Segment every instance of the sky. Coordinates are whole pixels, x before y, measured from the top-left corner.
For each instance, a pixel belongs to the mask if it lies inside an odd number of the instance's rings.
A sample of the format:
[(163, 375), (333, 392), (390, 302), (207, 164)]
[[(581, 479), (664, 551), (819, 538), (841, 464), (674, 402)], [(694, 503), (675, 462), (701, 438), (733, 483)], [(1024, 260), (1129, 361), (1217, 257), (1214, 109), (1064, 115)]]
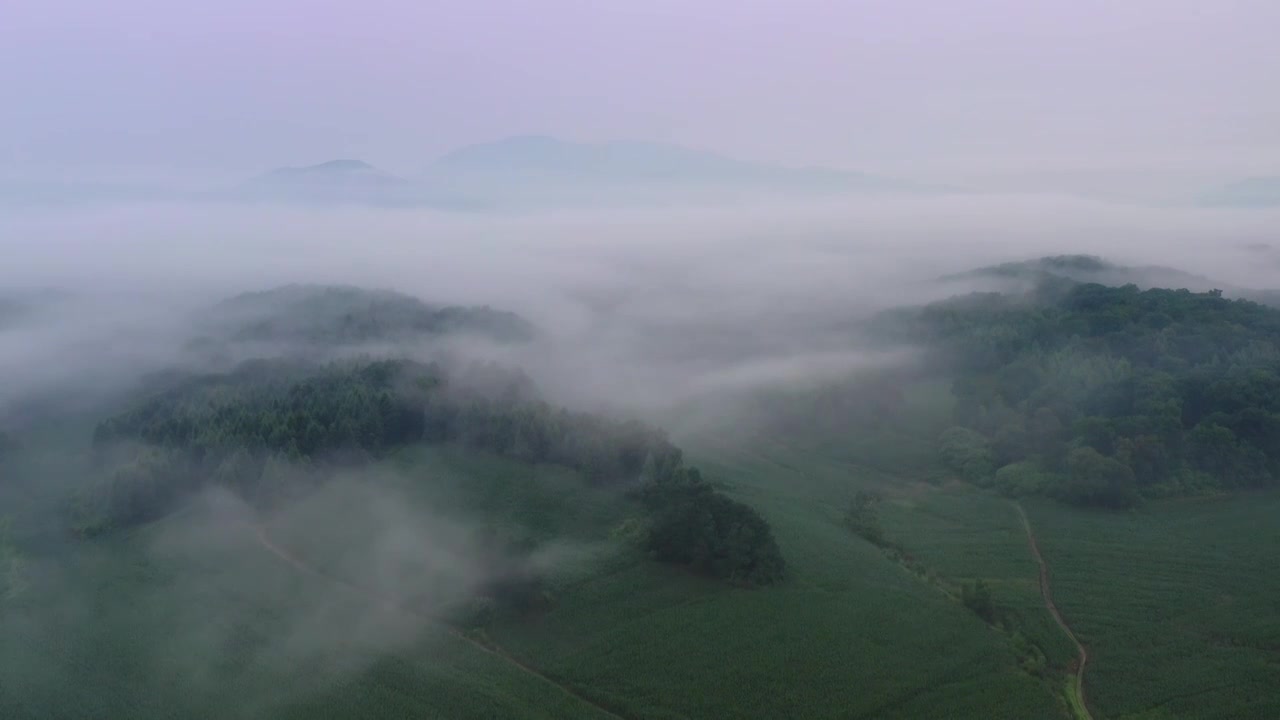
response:
[(451, 148), (515, 134), (544, 133), (580, 140), (635, 139), (672, 142), (770, 162), (835, 166), (927, 179), (1002, 183), (1145, 182), (1161, 178), (1206, 182), (1280, 172), (1280, 95), (1273, 87), (1280, 70), (1280, 3), (1270, 0), (787, 0), (649, 0), (627, 3), (597, 0), (223, 0), (199, 3), (164, 0), (3, 0), (0, 11), (0, 172), (242, 176), (278, 166), (355, 156), (399, 173), (414, 173)]

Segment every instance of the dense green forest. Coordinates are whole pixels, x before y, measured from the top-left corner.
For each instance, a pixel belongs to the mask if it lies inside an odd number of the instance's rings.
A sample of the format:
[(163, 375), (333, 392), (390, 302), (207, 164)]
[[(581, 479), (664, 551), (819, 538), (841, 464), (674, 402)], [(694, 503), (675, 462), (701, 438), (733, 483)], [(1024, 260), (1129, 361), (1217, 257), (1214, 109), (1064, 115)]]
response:
[(1026, 294), (976, 293), (881, 318), (882, 327), (893, 327), (897, 337), (928, 347), (931, 366), (952, 379), (956, 426), (942, 433), (937, 448), (951, 469), (968, 480), (1014, 494), (1042, 492), (1079, 504), (1123, 508), (1137, 503), (1141, 498), (1272, 486), (1280, 475), (1280, 311), (1248, 301), (1227, 299), (1220, 293), (1079, 284), (1060, 278), (1047, 278)]
[(703, 480), (696, 469), (684, 467), (681, 453), (660, 431), (634, 421), (621, 421), (557, 408), (541, 400), (523, 375), (486, 363), (451, 370), (407, 361), (377, 360), (313, 366), (281, 361), (254, 361), (226, 374), (189, 378), (97, 426), (93, 442), (105, 477), (85, 490), (77, 502), (81, 529), (91, 534), (159, 518), (194, 491), (211, 483), (227, 487), (253, 502), (270, 504), (291, 496), (324, 479), (330, 469), (357, 464), (413, 443), (455, 443), (531, 463), (552, 463), (577, 470), (589, 483), (638, 492), (648, 516), (644, 543), (659, 560), (688, 565), (701, 572), (746, 584), (768, 584), (781, 578), (783, 563), (767, 523), (748, 506), (727, 499)]

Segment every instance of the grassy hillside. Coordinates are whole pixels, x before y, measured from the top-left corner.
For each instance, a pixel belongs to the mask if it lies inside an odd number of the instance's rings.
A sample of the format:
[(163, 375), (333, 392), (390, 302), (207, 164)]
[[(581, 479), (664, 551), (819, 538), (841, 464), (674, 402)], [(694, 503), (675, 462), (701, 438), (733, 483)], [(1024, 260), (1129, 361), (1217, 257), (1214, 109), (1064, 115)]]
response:
[[(1280, 493), (1270, 491), (1151, 502), (1124, 512), (1077, 508), (1041, 497), (1021, 499), (1048, 567), (1053, 596), (1066, 621), (1087, 648), (1089, 658), (1084, 675), (1087, 700), (1094, 718), (1157, 718), (1276, 717), (1280, 693), (1280, 630), (1274, 609), (1280, 578), (1272, 569), (1280, 541), (1274, 519), (1280, 507)], [(936, 587), (957, 593), (965, 584), (983, 580), (1008, 630), (1003, 636), (1023, 660), (1027, 642), (1044, 654), (1047, 681), (1065, 698), (1077, 659), (1074, 646), (1046, 610), (1037, 581), (1038, 568), (1012, 500), (949, 477), (936, 451), (922, 450), (911, 429), (926, 438), (945, 425), (952, 408), (941, 386), (918, 384), (907, 388), (903, 403), (894, 413), (854, 423), (838, 434), (822, 428), (795, 442), (755, 444), (761, 461), (775, 468), (749, 487), (749, 500), (767, 513), (793, 563), (808, 563), (803, 553), (787, 541), (823, 518), (833, 526), (858, 485), (875, 489), (884, 496), (877, 517), (888, 542), (902, 549), (899, 559)], [(794, 525), (779, 517), (776, 508), (790, 508)], [(743, 457), (730, 447), (727, 457)]]
[[(840, 527), (829, 507), (804, 491), (813, 477), (837, 487), (824, 472), (789, 471), (766, 457), (719, 456), (711, 481), (733, 476), (732, 493), (760, 508), (773, 522), (794, 572), (779, 588), (742, 590), (648, 561), (618, 532), (636, 506), (588, 485), (575, 473), (448, 447), (410, 448), (381, 463), (360, 482), (336, 482), (262, 525), (225, 496), (209, 495), (180, 513), (127, 532), (89, 541), (49, 538), (28, 545), (41, 574), (23, 596), (5, 609), (1, 660), (7, 679), (0, 696), (5, 717), (91, 716), (184, 717), (609, 717), (600, 707), (628, 718), (797, 716), (814, 717), (1062, 717), (1054, 689), (1019, 670), (1008, 642), (963, 608)], [(456, 585), (395, 563), (418, 563), (449, 536), (435, 518), (514, 536), (556, 540), (549, 607), (529, 615), (501, 614), (481, 630), (453, 611), (467, 581), (465, 569), (453, 569)], [(308, 569), (295, 567), (263, 546), (258, 529)], [(399, 517), (423, 520), (403, 532), (393, 529)], [(387, 501), (371, 512), (370, 492)]]
[[(989, 717), (992, 713), (1053, 718), (1064, 714), (1052, 688), (1020, 671), (1007, 642), (967, 611), (839, 527), (820, 503), (764, 500), (778, 479), (806, 483), (803, 475), (780, 476), (766, 458), (717, 465), (713, 478), (732, 469), (735, 493), (763, 510), (777, 529), (795, 575), (779, 589), (739, 590), (646, 561), (612, 532), (635, 510), (553, 468), (530, 469), (510, 461), (439, 448), (405, 452), (392, 461), (407, 492), (399, 499), (421, 504), (416, 513), (487, 519), (508, 531), (575, 541), (551, 583), (552, 604), (531, 616), (505, 616), (473, 635), (622, 717), (758, 717), (762, 716), (865, 717)], [(329, 547), (332, 535), (316, 536), (314, 528), (331, 526), (324, 519), (352, 506), (339, 495), (311, 500), (270, 527), (271, 537), (329, 576), (367, 588), (378, 584), (377, 572), (359, 560)], [(379, 685), (387, 680), (381, 671), (370, 671), (361, 682)], [(410, 588), (404, 594), (424, 608), (430, 602)], [(342, 522), (361, 528), (365, 522), (345, 511)], [(362, 545), (345, 531), (341, 549)], [(423, 701), (418, 711), (428, 713), (433, 705)]]
[[(1200, 407), (1245, 441), (1276, 450), (1275, 374), (1216, 372), (1232, 366), (1204, 362), (1203, 374), (1152, 385), (1168, 403), (1139, 402), (1149, 385), (1099, 379), (1105, 392), (1046, 396), (1000, 355), (974, 374), (943, 363), (897, 368), (833, 386), (757, 398), (767, 420), (685, 435), (683, 453), (655, 427), (575, 413), (538, 401), (521, 377), (482, 366), (474, 377), (439, 368), (361, 362), (276, 372), (270, 363), (190, 381), (100, 416), (18, 425), (0, 467), (0, 676), (0, 717), (595, 718), (1270, 718), (1280, 713), (1280, 625), (1276, 621), (1279, 492), (1270, 489), (1236, 496), (1159, 499), (1122, 511), (1070, 506), (990, 480), (1002, 462), (1052, 464), (1087, 446), (1163, 478), (1140, 460), (1155, 445), (1141, 423)], [(1275, 313), (1220, 297), (1084, 289), (1074, 294), (1130, 317), (1149, 302), (1213, 316), (1134, 335), (1122, 321), (1091, 335), (1076, 321), (1098, 313), (1063, 313), (987, 299), (925, 312), (944, 339), (1003, 347), (1013, 335), (981, 331), (1006, 325), (1073, 345), (1078, 356), (1136, 353), (1122, 368), (1137, 367), (1143, 343), (1236, 334), (1243, 352), (1271, 339)], [(1181, 423), (1159, 437), (1203, 483), (1180, 490), (1232, 487), (1237, 477), (1185, 451)], [(952, 462), (945, 439), (958, 421), (975, 419), (983, 464)], [(83, 536), (72, 532), (86, 479), (113, 513)], [(739, 557), (749, 569), (761, 546), (778, 562), (764, 583), (722, 560)], [(1018, 435), (1047, 409), (1072, 423), (1042, 424), (1052, 443)], [(1021, 369), (1071, 371), (1037, 355)], [(1265, 366), (1274, 353), (1252, 352), (1246, 370)], [(1084, 416), (1069, 402), (1082, 396), (1097, 405)], [(1224, 312), (1241, 323), (1211, 322)], [(662, 557), (674, 545), (688, 557)]]
[(1020, 671), (1008, 643), (965, 609), (843, 529), (831, 505), (788, 488), (812, 490), (811, 477), (825, 483), (822, 466), (788, 468), (766, 455), (726, 457), (710, 475), (733, 469), (732, 491), (768, 517), (791, 566), (792, 580), (780, 587), (759, 592), (730, 591), (681, 577), (655, 577), (651, 567), (639, 566), (589, 580), (538, 623), (501, 627), (499, 636), (539, 657), (555, 671), (606, 688), (638, 717), (1064, 717), (1053, 689)]
[[(400, 450), (350, 481), (340, 479), (264, 523), (218, 494), (135, 530), (86, 542), (61, 536), (28, 516), (15, 517), (13, 538), (24, 554), (28, 586), (0, 609), (0, 709), (5, 717), (425, 717), (1046, 717), (1070, 718), (1064, 696), (1074, 651), (1039, 601), (1034, 562), (1010, 500), (923, 471), (934, 459), (901, 464), (895, 455), (919, 450), (887, 426), (884, 436), (865, 428), (855, 440), (691, 446), (708, 479), (768, 518), (790, 566), (787, 581), (773, 588), (742, 590), (648, 561), (626, 538), (637, 506), (561, 467), (533, 465), (449, 445)], [(1276, 585), (1269, 564), (1280, 542), (1272, 522), (1280, 497), (1266, 494), (1233, 500), (1160, 501), (1126, 514), (1073, 509), (1050, 501), (1023, 500), (1047, 561), (1059, 607), (1090, 651), (1085, 683), (1094, 717), (1274, 717)], [(430, 561), (446, 551), (468, 552), (451, 526), (549, 547), (549, 603), (528, 613), (498, 613), (481, 623), (469, 612), (467, 568)], [(1044, 652), (1047, 668), (1040, 678), (1024, 669), (1025, 647), (1014, 633), (991, 628), (954, 597), (954, 588), (977, 579), (984, 579), (1013, 629)], [(842, 510), (858, 487), (883, 492), (880, 519), (888, 538), (906, 551), (912, 566), (843, 528)], [(925, 427), (937, 392), (912, 392), (905, 413)], [(75, 456), (56, 456), (36, 462), (52, 476), (75, 474)], [(56, 513), (56, 503), (27, 487), (22, 506)], [(306, 567), (295, 567), (263, 545), (259, 531)]]

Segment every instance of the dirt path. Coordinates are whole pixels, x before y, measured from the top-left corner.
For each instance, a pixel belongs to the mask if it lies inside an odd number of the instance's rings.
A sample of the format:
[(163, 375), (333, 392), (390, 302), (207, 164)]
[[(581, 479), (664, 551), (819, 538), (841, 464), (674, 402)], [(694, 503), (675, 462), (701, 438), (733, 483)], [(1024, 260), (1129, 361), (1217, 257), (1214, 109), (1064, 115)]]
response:
[(1014, 502), (1013, 504), (1019, 516), (1026, 533), (1031, 552), (1039, 566), (1039, 585), (1045, 605), (1058, 625), (1077, 648), (1078, 658), (1074, 684), (1073, 711), (1084, 720), (1093, 720), (1092, 716), (1087, 704), (1084, 686), (1084, 673), (1088, 658), (1087, 651), (1063, 618), (1052, 598), (1047, 565), (1038, 547), (1037, 541), (1025, 511), (1020, 503)]
[(341, 587), (389, 609), (410, 615), (440, 627), (450, 635), (485, 653), (498, 658), (521, 671), (557, 688), (567, 695), (595, 709), (606, 716), (618, 720), (627, 719), (583, 696), (571, 688), (551, 678), (507, 653), (499, 647), (488, 645), (473, 638), (435, 616), (406, 607), (393, 598), (382, 596), (349, 582), (322, 572), (308, 565), (295, 555), (272, 541), (262, 526), (255, 526), (255, 534), (260, 545), (269, 552), (301, 573), (314, 576)]

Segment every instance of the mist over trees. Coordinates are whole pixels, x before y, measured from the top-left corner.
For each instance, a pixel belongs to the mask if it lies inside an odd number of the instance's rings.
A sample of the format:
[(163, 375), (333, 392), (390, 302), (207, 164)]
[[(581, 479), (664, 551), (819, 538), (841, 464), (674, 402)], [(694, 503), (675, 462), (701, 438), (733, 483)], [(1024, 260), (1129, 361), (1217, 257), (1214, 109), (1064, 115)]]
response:
[(397, 360), (352, 361), (319, 366), (281, 360), (248, 362), (231, 373), (190, 378), (97, 425), (93, 440), (104, 478), (83, 490), (77, 500), (77, 523), (83, 533), (96, 534), (160, 518), (197, 490), (212, 484), (224, 487), (255, 503), (270, 505), (295, 496), (337, 467), (358, 465), (415, 443), (451, 443), (531, 463), (549, 463), (577, 470), (588, 483), (638, 492), (649, 519), (643, 545), (660, 561), (687, 565), (698, 572), (745, 585), (767, 585), (781, 580), (784, 564), (767, 523), (749, 507), (725, 497), (703, 481), (697, 469), (684, 467), (681, 452), (658, 430), (635, 421), (621, 421), (559, 408), (539, 399), (525, 376), (492, 364), (476, 364), (448, 370), (439, 365)]
[(452, 337), (478, 337), (502, 343), (525, 343), (536, 334), (532, 323), (515, 313), (490, 308), (449, 305), (432, 305), (414, 297), (389, 290), (374, 290), (351, 286), (294, 284), (261, 291), (244, 293), (223, 301), (199, 314), (194, 326), (199, 336), (191, 341), (192, 348), (224, 352), (239, 345), (284, 347), (312, 353), (372, 343), (401, 343)]
[(910, 316), (908, 333), (931, 350), (933, 361), (953, 377), (956, 427), (943, 432), (937, 444), (940, 457), (963, 479), (1012, 493), (1045, 492), (1079, 504), (1123, 508), (1147, 497), (1274, 486), (1280, 478), (1280, 311), (1248, 301), (1224, 299), (1221, 292), (1114, 287), (1058, 281), (1043, 283), (1028, 295), (978, 294), (929, 305)]

